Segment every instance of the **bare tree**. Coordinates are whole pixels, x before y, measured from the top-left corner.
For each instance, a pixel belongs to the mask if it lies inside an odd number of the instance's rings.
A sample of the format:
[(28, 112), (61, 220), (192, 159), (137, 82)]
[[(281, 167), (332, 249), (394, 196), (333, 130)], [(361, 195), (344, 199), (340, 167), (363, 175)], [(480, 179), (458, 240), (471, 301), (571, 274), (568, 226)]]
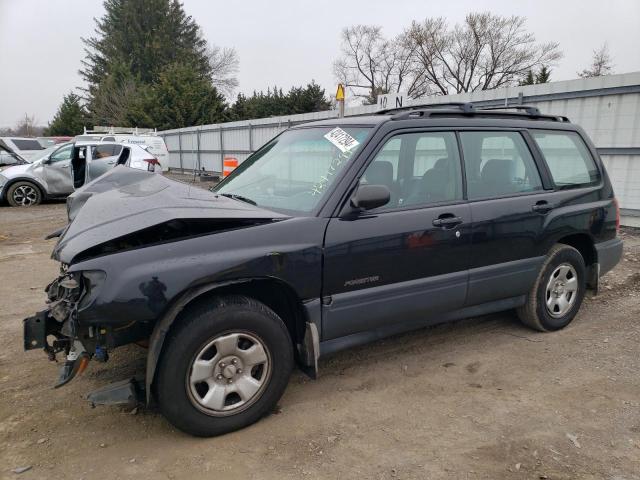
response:
[(30, 137), (34, 136), (38, 136), (42, 134), (43, 127), (35, 125), (37, 122), (34, 115), (30, 116), (25, 113), (23, 118), (17, 123), (15, 128), (13, 131), (14, 135)]
[(125, 78), (116, 80), (110, 79), (103, 84), (101, 89), (94, 95), (92, 105), (92, 119), (95, 124), (104, 125), (112, 125), (125, 126), (130, 124), (130, 120), (127, 115), (131, 109), (131, 105), (135, 102), (141, 100), (141, 91), (132, 77), (126, 77)]
[(577, 73), (581, 78), (587, 78), (608, 75), (613, 73), (613, 68), (612, 59), (609, 52), (607, 43), (604, 43), (600, 49), (594, 51), (593, 54), (592, 64), (589, 68)]
[(444, 95), (455, 93), (492, 89), (517, 83), (529, 70), (546, 65), (552, 65), (563, 56), (556, 42), (537, 43), (533, 34), (525, 30), (526, 18), (517, 16), (505, 17), (488, 13), (470, 13), (465, 19), (462, 25), (449, 26), (444, 18), (428, 18), (421, 23), (414, 21), (403, 37), (408, 48), (415, 51), (416, 61), (431, 88), (437, 93)]
[(207, 54), (212, 72), (211, 77), (213, 85), (222, 93), (226, 96), (231, 97), (234, 91), (238, 86), (237, 74), (239, 66), (239, 61), (235, 49), (231, 48), (224, 48), (213, 46), (207, 49)]
[(380, 26), (357, 25), (343, 29), (342, 34), (341, 57), (334, 62), (334, 73), (337, 79), (352, 91), (352, 95), (364, 99), (365, 103), (375, 103), (377, 95), (403, 90), (414, 96), (419, 96), (424, 93), (426, 87), (424, 81), (417, 72), (413, 47), (399, 37), (389, 40), (384, 37)]

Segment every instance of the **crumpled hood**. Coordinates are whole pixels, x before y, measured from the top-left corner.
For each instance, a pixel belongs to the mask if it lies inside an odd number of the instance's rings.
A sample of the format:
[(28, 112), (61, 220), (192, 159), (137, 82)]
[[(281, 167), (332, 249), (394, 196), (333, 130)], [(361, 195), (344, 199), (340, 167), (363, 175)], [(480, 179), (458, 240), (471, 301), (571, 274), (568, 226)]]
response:
[(68, 264), (80, 253), (91, 248), (142, 230), (174, 220), (189, 219), (195, 220), (210, 219), (240, 219), (273, 220), (289, 218), (282, 214), (218, 195), (212, 192), (149, 172), (118, 166), (73, 193), (67, 200), (67, 210), (70, 223), (62, 234), (52, 253), (52, 258)]

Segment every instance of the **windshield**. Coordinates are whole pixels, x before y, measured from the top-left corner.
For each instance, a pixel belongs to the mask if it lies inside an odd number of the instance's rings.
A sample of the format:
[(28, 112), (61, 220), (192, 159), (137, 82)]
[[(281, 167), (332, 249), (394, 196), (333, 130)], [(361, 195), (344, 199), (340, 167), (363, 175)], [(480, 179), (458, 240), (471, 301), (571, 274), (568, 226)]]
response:
[(217, 193), (230, 196), (238, 196), (239, 200), (248, 201), (264, 207), (298, 212), (309, 213), (315, 208), (333, 183), (361, 146), (371, 127), (344, 127), (320, 127), (289, 130), (274, 139), (248, 158), (228, 177), (214, 189)]

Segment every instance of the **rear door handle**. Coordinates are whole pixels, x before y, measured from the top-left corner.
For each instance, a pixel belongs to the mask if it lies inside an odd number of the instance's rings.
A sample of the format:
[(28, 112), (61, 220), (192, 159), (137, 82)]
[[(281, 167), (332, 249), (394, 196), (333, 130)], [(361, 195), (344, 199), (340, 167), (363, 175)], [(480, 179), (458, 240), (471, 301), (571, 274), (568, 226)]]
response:
[(554, 205), (549, 203), (546, 201), (540, 201), (538, 202), (532, 206), (532, 210), (535, 212), (542, 213), (546, 213), (554, 209)]
[(448, 216), (451, 214), (445, 214), (440, 216), (432, 221), (433, 226), (447, 228), (451, 228), (462, 223), (462, 218), (455, 216)]
[(111, 161), (107, 162), (109, 165), (112, 165), (116, 163), (115, 161)]

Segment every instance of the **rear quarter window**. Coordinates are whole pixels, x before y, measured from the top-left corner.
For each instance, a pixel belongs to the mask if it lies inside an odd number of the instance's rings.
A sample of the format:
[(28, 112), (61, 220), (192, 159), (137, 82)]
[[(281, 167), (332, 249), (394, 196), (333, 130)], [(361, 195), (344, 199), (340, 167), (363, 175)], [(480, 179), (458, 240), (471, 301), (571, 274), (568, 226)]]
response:
[(600, 172), (590, 152), (579, 134), (574, 132), (544, 131), (530, 131), (543, 155), (555, 184), (559, 188), (572, 188), (597, 184), (600, 180)]

